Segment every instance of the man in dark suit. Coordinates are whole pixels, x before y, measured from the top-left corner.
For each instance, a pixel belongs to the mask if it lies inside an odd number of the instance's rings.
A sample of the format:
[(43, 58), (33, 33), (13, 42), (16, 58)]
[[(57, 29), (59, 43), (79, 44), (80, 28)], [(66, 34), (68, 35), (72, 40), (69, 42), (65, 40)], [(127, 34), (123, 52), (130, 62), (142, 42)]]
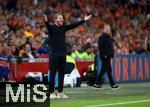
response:
[[(88, 20), (93, 16), (91, 15), (86, 15), (83, 20), (81, 20), (77, 22), (67, 25), (66, 25), (63, 23), (64, 21), (63, 15), (60, 13), (56, 13), (54, 16), (54, 24), (49, 24), (48, 20), (46, 15), (44, 15), (45, 19), (45, 23), (48, 30), (49, 35), (48, 36), (48, 43), (51, 52), (50, 53), (49, 63), (50, 67), (50, 99), (59, 98), (68, 98), (68, 96), (63, 93), (63, 88), (64, 76), (66, 61), (66, 49), (65, 34), (67, 31), (72, 29), (82, 24)], [(59, 71), (58, 74), (59, 74), (58, 79), (58, 94), (56, 95), (54, 91), (54, 79), (57, 71)]]
[(114, 81), (111, 73), (112, 73), (111, 65), (110, 61), (111, 63), (111, 59), (114, 55), (114, 51), (113, 42), (112, 36), (111, 29), (109, 24), (105, 24), (104, 27), (104, 29), (102, 33), (99, 38), (98, 42), (99, 54), (100, 58), (102, 61), (102, 67), (99, 74), (98, 75), (94, 85), (94, 88), (100, 89), (104, 89), (102, 87), (102, 82), (104, 74), (107, 72), (108, 77), (110, 85), (111, 85), (112, 89), (119, 89), (120, 87), (121, 86), (117, 86)]

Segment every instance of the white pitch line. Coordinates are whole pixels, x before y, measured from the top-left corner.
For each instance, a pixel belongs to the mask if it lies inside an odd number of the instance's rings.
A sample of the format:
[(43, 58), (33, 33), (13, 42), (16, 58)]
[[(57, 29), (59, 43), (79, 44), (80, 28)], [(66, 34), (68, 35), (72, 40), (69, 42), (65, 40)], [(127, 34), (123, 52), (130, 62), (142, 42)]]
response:
[(86, 107), (103, 107), (107, 106), (120, 105), (128, 104), (139, 103), (146, 102), (150, 102), (150, 99), (146, 100), (140, 100), (136, 101), (124, 102), (115, 103), (105, 104), (93, 105), (87, 106), (83, 106)]

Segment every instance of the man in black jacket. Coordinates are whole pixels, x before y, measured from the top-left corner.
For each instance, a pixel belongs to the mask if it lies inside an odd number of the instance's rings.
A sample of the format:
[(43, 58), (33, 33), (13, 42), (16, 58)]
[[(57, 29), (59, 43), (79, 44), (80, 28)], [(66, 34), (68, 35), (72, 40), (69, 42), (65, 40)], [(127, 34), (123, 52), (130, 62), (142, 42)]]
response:
[(100, 36), (98, 41), (99, 55), (99, 56), (102, 61), (102, 67), (100, 71), (100, 73), (99, 73), (94, 85), (94, 88), (102, 89), (102, 80), (105, 73), (107, 72), (108, 77), (110, 85), (111, 85), (112, 89), (119, 89), (120, 87), (116, 85), (114, 81), (111, 73), (112, 73), (111, 65), (110, 61), (111, 63), (111, 58), (113, 57), (114, 53), (113, 42), (111, 30), (110, 25), (106, 24), (105, 23), (103, 32)]
[[(66, 58), (66, 50), (65, 35), (66, 31), (67, 31), (76, 27), (82, 24), (86, 21), (90, 19), (93, 16), (89, 15), (86, 15), (83, 20), (77, 22), (72, 24), (67, 25), (63, 24), (64, 20), (63, 15), (60, 13), (58, 13), (54, 15), (54, 24), (52, 25), (48, 23), (48, 20), (46, 15), (44, 15), (45, 19), (45, 23), (48, 30), (49, 36), (49, 46), (51, 51), (49, 60), (50, 70), (50, 99), (57, 98), (65, 98), (69, 97), (62, 93), (63, 91), (64, 74), (65, 70)], [(59, 71), (58, 82), (58, 93), (57, 96), (54, 92), (54, 80), (56, 72), (57, 71)]]

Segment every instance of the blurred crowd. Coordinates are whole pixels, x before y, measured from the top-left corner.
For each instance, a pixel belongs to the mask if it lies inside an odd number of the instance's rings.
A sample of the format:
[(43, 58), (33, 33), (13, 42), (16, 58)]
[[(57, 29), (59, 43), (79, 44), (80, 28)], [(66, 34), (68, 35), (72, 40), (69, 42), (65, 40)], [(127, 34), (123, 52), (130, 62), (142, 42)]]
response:
[(43, 15), (47, 14), (48, 18), (51, 23), (53, 22), (53, 15), (57, 12), (62, 12), (64, 16), (66, 24), (77, 21), (82, 19), (85, 14), (92, 14), (93, 18), (83, 25), (67, 32), (66, 37), (67, 44), (69, 51), (73, 52), (77, 51), (80, 53), (94, 54), (97, 53), (97, 41), (99, 36), (103, 29), (103, 25), (106, 23), (110, 24), (112, 28), (112, 32), (113, 38), (115, 42), (114, 46), (115, 50), (115, 54), (150, 54), (150, 17), (149, 10), (150, 4), (149, 0), (0, 0), (0, 57), (7, 57), (11, 55), (18, 57), (28, 58), (47, 57), (48, 55), (48, 50), (42, 47), (42, 43), (47, 35), (47, 30), (44, 22)]

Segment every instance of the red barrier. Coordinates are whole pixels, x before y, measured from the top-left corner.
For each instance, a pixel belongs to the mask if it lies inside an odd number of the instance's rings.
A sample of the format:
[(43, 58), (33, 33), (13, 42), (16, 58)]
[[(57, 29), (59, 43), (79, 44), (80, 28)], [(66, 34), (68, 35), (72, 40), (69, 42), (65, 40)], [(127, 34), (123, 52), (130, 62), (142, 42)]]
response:
[(4, 66), (3, 67), (10, 65), (6, 62), (2, 61), (0, 61), (0, 66)]
[(79, 71), (81, 76), (83, 76), (83, 74), (86, 70), (87, 71), (89, 64), (90, 66), (93, 62), (88, 61), (90, 62), (86, 61), (88, 62), (79, 61), (77, 63), (76, 61), (77, 68)]
[[(12, 63), (12, 69), (13, 71), (16, 76), (16, 78), (17, 82), (21, 82), (26, 74), (29, 72), (38, 72), (47, 73), (48, 71), (48, 63), (46, 62), (23, 62), (19, 64), (17, 63)], [(86, 71), (88, 67), (92, 62), (86, 62), (78, 61), (77, 63), (76, 61), (77, 67), (77, 69), (79, 70), (81, 77), (85, 71)], [(14, 80), (14, 77), (11, 71), (11, 80)]]

